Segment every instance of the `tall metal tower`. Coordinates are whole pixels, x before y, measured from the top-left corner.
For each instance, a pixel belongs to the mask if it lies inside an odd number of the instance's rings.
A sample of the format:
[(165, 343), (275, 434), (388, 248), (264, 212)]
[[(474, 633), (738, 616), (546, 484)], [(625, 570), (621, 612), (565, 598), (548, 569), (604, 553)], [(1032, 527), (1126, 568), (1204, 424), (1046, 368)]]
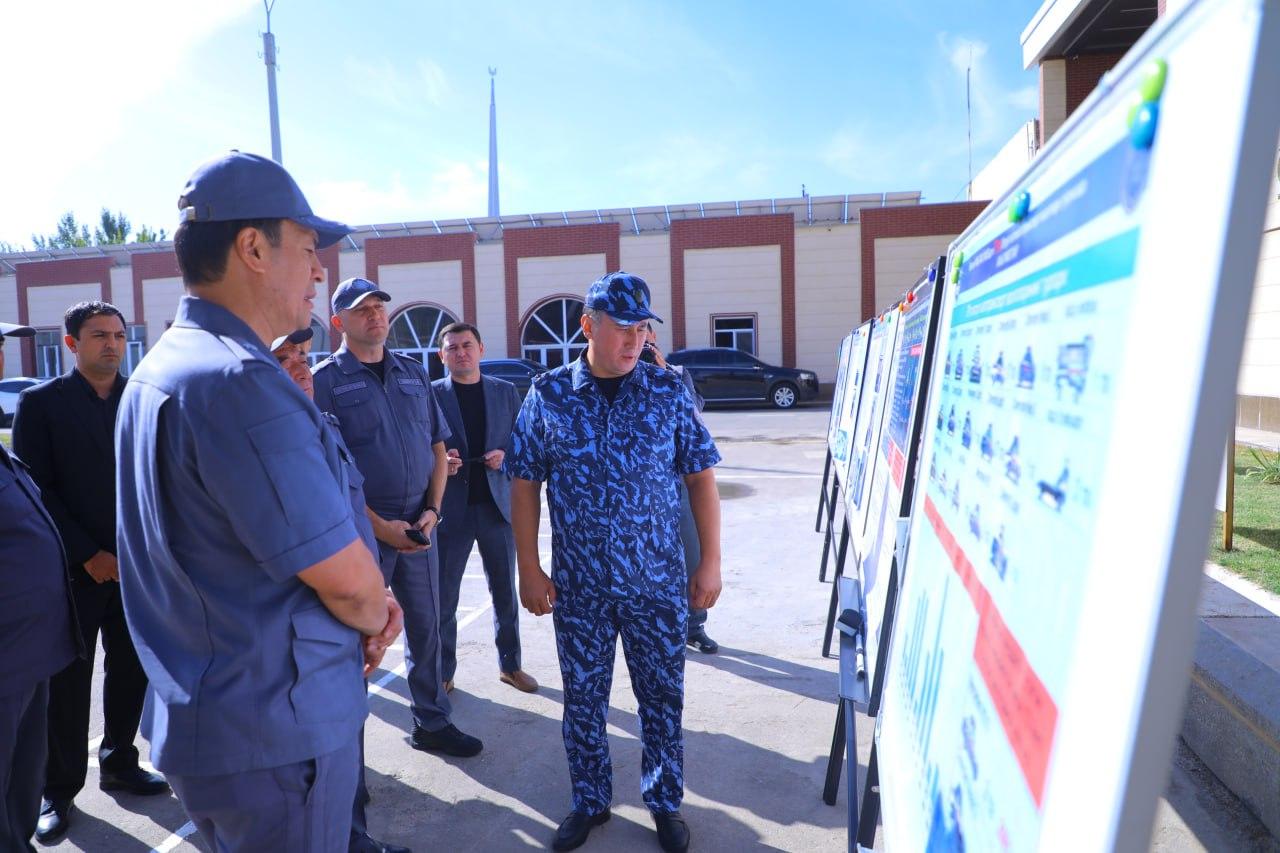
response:
[(263, 42), (263, 56), (267, 71), (271, 139), (272, 149), (272, 159), (278, 163), (282, 164), (282, 159), (277, 100), (276, 75), (276, 51), (275, 40), (270, 28), (270, 16), (275, 0), (263, 0), (267, 18), (267, 30), (262, 34)]
[(491, 95), (489, 119), (489, 177), (488, 200), (488, 216), (496, 218), (499, 214), (498, 164), (496, 130), (495, 76), (498, 70), (494, 67), (488, 67), (491, 78)]

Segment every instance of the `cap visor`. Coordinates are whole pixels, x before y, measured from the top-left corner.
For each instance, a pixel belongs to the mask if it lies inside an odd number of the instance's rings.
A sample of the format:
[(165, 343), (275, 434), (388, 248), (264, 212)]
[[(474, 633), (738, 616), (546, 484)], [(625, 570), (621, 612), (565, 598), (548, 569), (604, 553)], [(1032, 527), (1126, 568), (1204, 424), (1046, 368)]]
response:
[(0, 336), (25, 337), (34, 336), (36, 332), (35, 328), (28, 326), (0, 322)]
[(649, 320), (654, 320), (660, 323), (665, 322), (653, 312), (622, 312), (618, 314), (609, 313), (608, 311), (604, 312), (616, 322), (621, 325), (629, 326), (642, 321)]
[(325, 248), (337, 242), (354, 230), (349, 226), (339, 222), (312, 215), (297, 217), (294, 221), (317, 232), (317, 248)]
[(376, 290), (363, 293), (356, 297), (346, 308), (347, 310), (355, 308), (368, 297), (375, 296), (385, 302), (389, 302), (391, 298), (389, 294), (380, 290)]

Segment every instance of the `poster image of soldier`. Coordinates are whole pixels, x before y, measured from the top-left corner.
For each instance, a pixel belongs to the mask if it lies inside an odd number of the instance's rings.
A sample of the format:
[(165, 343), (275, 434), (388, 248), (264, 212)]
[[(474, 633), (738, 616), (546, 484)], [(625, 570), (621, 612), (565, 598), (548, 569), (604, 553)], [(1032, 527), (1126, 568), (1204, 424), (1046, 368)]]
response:
[(1005, 381), (1005, 372), (1003, 351), (999, 351), (996, 360), (991, 367), (991, 378), (992, 384), (1003, 385)]
[(944, 377), (949, 377), (952, 370), (952, 357), (950, 351), (948, 350), (943, 373)]
[(1024, 389), (1029, 389), (1034, 388), (1036, 369), (1031, 347), (1028, 346), (1020, 363), (1017, 387)]
[(957, 354), (957, 357), (953, 377), (957, 380), (961, 380), (963, 377), (964, 354), (962, 349)]
[(1004, 549), (1004, 528), (1002, 525), (996, 534), (992, 539), (990, 554), (990, 562), (1002, 580), (1004, 579), (1007, 571), (1007, 555)]
[(970, 448), (972, 439), (972, 428), (971, 413), (967, 411), (965, 417), (961, 437), (961, 445), (966, 449)]
[(1085, 387), (1090, 355), (1093, 347), (1093, 338), (1088, 334), (1082, 341), (1065, 344), (1059, 347), (1057, 371), (1055, 382), (1058, 399), (1062, 400), (1062, 393), (1065, 386), (1074, 392), (1073, 401), (1078, 403)]
[(976, 502), (971, 509), (968, 520), (969, 528), (974, 537), (980, 541), (982, 537), (980, 517), (980, 506)]
[(1020, 449), (1020, 438), (1015, 435), (1006, 454), (1007, 459), (1005, 469), (1005, 476), (1015, 485), (1019, 483), (1021, 474)]
[(973, 352), (969, 374), (969, 383), (980, 384), (983, 372), (980, 351), (980, 347), (976, 346)]
[(1043, 480), (1038, 483), (1040, 500), (1046, 505), (1060, 512), (1066, 499), (1066, 487), (1070, 479), (1069, 468), (1069, 461), (1065, 461), (1063, 469), (1056, 482), (1052, 484)]
[(954, 511), (958, 512), (960, 507), (960, 486), (959, 479), (953, 484), (953, 490), (951, 496), (951, 506)]
[(989, 425), (984, 433), (980, 442), (980, 452), (982, 457), (989, 462), (994, 458), (994, 448), (993, 425)]
[(954, 405), (950, 409), (946, 426), (948, 435), (955, 435), (955, 409)]

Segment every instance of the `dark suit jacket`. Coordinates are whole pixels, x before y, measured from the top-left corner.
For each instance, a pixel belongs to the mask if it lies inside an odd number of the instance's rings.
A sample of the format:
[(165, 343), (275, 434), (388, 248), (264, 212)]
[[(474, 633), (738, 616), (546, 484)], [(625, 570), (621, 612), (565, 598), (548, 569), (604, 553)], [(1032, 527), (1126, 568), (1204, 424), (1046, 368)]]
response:
[[(106, 424), (86, 380), (74, 370), (23, 392), (13, 427), (14, 453), (26, 463), (41, 490), (43, 502), (61, 534), (71, 578), (77, 582), (92, 582), (82, 564), (100, 550), (116, 554), (116, 506), (114, 417)], [(118, 376), (113, 396), (117, 405), (126, 380)]]
[[(433, 381), (433, 387), (453, 434), (446, 441), (446, 449), (457, 449), (461, 457), (478, 456), (492, 449), (507, 449), (521, 403), (520, 395), (512, 383), (494, 377), (482, 376), (486, 414), (486, 446), (482, 448), (468, 448), (465, 428), (451, 377)], [(441, 510), (446, 519), (461, 514), (466, 508), (468, 492), (467, 468), (448, 479)], [(494, 501), (505, 519), (510, 523), (510, 476), (503, 470), (495, 471), (486, 467), (485, 471)]]

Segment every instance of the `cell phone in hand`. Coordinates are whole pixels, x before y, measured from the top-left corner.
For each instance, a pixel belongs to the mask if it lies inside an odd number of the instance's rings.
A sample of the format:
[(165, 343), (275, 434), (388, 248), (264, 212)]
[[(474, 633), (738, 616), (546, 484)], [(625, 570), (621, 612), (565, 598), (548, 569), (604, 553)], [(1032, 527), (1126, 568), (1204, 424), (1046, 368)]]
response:
[(410, 527), (405, 530), (405, 537), (419, 545), (423, 545), (429, 548), (431, 547), (431, 542), (428, 536), (423, 533), (419, 528)]

